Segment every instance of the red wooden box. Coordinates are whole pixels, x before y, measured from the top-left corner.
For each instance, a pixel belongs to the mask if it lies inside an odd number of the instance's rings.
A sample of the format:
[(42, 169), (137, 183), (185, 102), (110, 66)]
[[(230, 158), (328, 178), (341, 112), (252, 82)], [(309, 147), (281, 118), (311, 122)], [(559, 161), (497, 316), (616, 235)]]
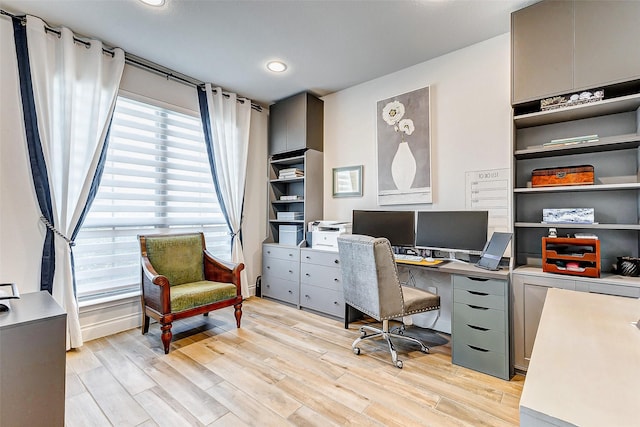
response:
[(574, 166), (540, 169), (536, 169), (532, 171), (532, 187), (559, 186), (582, 185), (594, 184), (594, 167), (590, 165), (581, 165), (579, 166)]

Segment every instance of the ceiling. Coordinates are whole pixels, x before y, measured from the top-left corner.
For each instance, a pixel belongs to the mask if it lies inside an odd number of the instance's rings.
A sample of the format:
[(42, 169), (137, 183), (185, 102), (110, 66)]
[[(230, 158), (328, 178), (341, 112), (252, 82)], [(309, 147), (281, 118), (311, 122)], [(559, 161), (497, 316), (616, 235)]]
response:
[[(53, 26), (65, 25), (79, 34), (95, 37), (112, 46), (118, 46), (130, 53), (204, 82), (209, 82), (265, 105), (293, 94), (306, 90), (321, 96), (376, 78), (510, 31), (510, 13), (538, 0), (250, 0), (169, 0), (160, 8), (147, 7), (137, 0), (0, 0), (0, 8), (12, 13), (27, 13), (40, 17)], [(289, 67), (284, 73), (274, 74), (267, 71), (264, 64), (273, 59), (283, 60)]]

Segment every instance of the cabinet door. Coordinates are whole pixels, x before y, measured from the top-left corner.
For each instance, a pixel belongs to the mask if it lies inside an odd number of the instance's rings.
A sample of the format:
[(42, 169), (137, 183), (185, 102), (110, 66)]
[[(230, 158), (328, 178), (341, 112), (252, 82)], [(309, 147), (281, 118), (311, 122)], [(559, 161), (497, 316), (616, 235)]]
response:
[(573, 5), (571, 1), (543, 1), (512, 13), (511, 29), (512, 43), (512, 103), (514, 104), (572, 91), (573, 85)]
[(286, 144), (286, 151), (288, 152), (306, 148), (307, 143), (306, 138), (307, 93), (303, 93), (287, 99), (282, 102), (285, 104), (287, 133)]
[(640, 78), (640, 9), (640, 1), (618, 1), (614, 2), (602, 1), (576, 1), (574, 5), (575, 11), (575, 56), (574, 87), (580, 89), (588, 89), (607, 84)]
[(536, 335), (546, 296), (547, 291), (550, 287), (524, 283), (524, 345), (525, 347), (524, 356), (527, 361), (530, 360)]
[(270, 106), (269, 124), (269, 128), (268, 151), (270, 155), (287, 152), (287, 105), (284, 103), (276, 103)]

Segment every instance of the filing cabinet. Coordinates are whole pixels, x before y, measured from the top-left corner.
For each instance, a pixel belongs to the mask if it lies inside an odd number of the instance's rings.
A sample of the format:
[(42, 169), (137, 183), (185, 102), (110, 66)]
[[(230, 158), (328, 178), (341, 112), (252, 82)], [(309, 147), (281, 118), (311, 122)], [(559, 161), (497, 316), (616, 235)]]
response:
[(299, 306), (300, 273), (300, 249), (296, 247), (286, 246), (281, 246), (277, 244), (263, 244), (263, 255), (262, 294), (263, 296)]
[(300, 306), (304, 308), (308, 308), (319, 312), (337, 317), (343, 317), (345, 308), (344, 298), (342, 286), (342, 279), (339, 261), (339, 256), (338, 252), (329, 252), (303, 248), (300, 251)]
[(510, 355), (509, 326), (509, 298), (508, 281), (468, 276), (453, 275), (452, 359), (453, 363), (508, 380), (512, 374)]

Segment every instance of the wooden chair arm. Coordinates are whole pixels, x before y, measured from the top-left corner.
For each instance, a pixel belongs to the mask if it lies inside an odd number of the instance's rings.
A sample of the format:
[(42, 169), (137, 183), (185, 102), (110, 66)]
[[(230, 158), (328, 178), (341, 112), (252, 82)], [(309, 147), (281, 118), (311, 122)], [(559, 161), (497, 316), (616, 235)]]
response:
[(208, 250), (204, 250), (204, 271), (206, 280), (228, 283), (233, 283), (237, 289), (237, 296), (241, 295), (241, 284), (240, 273), (246, 266), (242, 263), (234, 263), (225, 261), (218, 258), (211, 254)]
[(147, 257), (142, 255), (142, 294), (146, 305), (162, 314), (166, 314), (171, 312), (170, 293), (170, 285), (167, 277), (157, 273)]

